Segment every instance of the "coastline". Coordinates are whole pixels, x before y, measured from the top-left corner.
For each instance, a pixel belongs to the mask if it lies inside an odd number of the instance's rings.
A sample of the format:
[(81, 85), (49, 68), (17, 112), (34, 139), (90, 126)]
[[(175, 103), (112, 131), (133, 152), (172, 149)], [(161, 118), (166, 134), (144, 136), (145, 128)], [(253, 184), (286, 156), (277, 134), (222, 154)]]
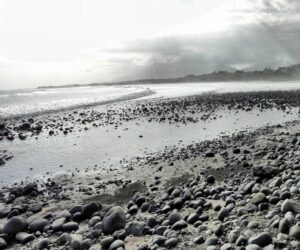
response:
[[(3, 239), (14, 249), (31, 249), (41, 242), (43, 237), (50, 247), (74, 246), (92, 245), (92, 249), (107, 249), (118, 249), (111, 245), (125, 245), (125, 249), (157, 249), (158, 246), (179, 249), (205, 249), (212, 246), (223, 249), (246, 246), (256, 244), (263, 248), (266, 241), (276, 248), (283, 246), (299, 247), (299, 234), (300, 226), (297, 226), (300, 188), (298, 161), (300, 125), (299, 120), (281, 125), (265, 126), (256, 130), (240, 132), (230, 136), (223, 136), (216, 139), (171, 146), (159, 151), (121, 161), (122, 169), (112, 165), (108, 168), (98, 166), (88, 169), (76, 170), (72, 173), (61, 173), (47, 180), (29, 184), (20, 184), (2, 190), (0, 216), (4, 226), (1, 230)], [(298, 108), (299, 91), (279, 91), (275, 92), (240, 93), (194, 96), (161, 100), (143, 100), (132, 103), (128, 102), (119, 111), (114, 109), (114, 105), (109, 105), (109, 115), (102, 115), (99, 120), (95, 119), (101, 112), (94, 109), (83, 109), (86, 124), (78, 126), (77, 116), (64, 120), (71, 112), (62, 113), (58, 115), (34, 119), (33, 125), (46, 118), (46, 127), (39, 133), (35, 133), (36, 129), (21, 131), (39, 137), (54, 131), (53, 135), (61, 136), (64, 132), (57, 124), (70, 122), (79, 133), (83, 125), (91, 129), (94, 123), (106, 118), (100, 126), (115, 126), (120, 127), (129, 120), (140, 123), (144, 122), (169, 123), (181, 126), (202, 121), (193, 114), (201, 112), (202, 119), (207, 120), (219, 119), (215, 112), (221, 107), (232, 110), (249, 112), (257, 107), (261, 110), (276, 109), (290, 112), (290, 107)], [(27, 219), (20, 232), (26, 232), (25, 241), (16, 244), (16, 233), (6, 233), (7, 223), (12, 215)], [(106, 228), (105, 223), (109, 208), (119, 206), (114, 213), (120, 216), (124, 222), (120, 228), (111, 231)], [(280, 226), (285, 217), (294, 216), (284, 230)], [(36, 230), (31, 225), (37, 218), (45, 223)], [(14, 130), (18, 133), (23, 120)], [(59, 221), (60, 227), (53, 229)], [(75, 216), (74, 209), (80, 213)], [(61, 231), (65, 239), (61, 239)], [(168, 116), (167, 120), (160, 119)], [(148, 244), (148, 248), (142, 244)]]

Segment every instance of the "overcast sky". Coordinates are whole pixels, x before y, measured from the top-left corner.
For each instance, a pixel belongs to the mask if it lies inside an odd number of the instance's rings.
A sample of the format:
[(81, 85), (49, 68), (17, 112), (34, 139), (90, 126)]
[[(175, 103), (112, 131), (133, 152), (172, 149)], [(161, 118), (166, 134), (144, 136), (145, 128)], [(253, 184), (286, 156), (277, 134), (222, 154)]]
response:
[(199, 74), (224, 69), (261, 68), (267, 66), (273, 67), (292, 64), (300, 62), (300, 0), (132, 0), (0, 0), (0, 89), (22, 88), (51, 85), (98, 82), (144, 78), (175, 77), (188, 74)]

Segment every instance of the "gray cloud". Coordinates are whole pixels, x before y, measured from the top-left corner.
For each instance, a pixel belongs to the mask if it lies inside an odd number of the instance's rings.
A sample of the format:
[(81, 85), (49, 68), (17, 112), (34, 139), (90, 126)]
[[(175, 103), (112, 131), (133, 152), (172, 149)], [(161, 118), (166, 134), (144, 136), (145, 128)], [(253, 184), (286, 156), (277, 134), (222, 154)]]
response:
[[(300, 62), (300, 50), (299, 46), (300, 34), (300, 18), (296, 15), (287, 15), (282, 18), (283, 13), (289, 11), (300, 13), (300, 1), (292, 0), (277, 0), (273, 1), (259, 0), (255, 0), (253, 6), (260, 6), (255, 10), (259, 13), (269, 13), (268, 18), (259, 21), (255, 20), (251, 23), (236, 25), (229, 30), (209, 35), (197, 35), (183, 36), (177, 35), (165, 37), (160, 37), (148, 39), (140, 39), (124, 42), (120, 48), (111, 48), (106, 51), (113, 54), (128, 54), (128, 62), (119, 67), (119, 72), (123, 72), (123, 79), (178, 77), (187, 74), (200, 74), (223, 69), (230, 70), (232, 65), (252, 65), (251, 69), (260, 69), (268, 66), (273, 67), (283, 66)], [(139, 58), (147, 58), (146, 62), (138, 63)]]

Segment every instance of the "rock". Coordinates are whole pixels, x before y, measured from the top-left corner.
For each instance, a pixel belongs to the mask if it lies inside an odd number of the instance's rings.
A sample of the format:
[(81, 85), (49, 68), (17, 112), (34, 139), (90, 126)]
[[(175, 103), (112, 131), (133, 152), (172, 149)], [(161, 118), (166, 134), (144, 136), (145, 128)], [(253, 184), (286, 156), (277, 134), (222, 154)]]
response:
[(269, 166), (264, 166), (265, 165), (261, 166), (254, 166), (252, 169), (253, 174), (256, 176), (264, 178), (270, 179), (278, 173), (280, 171), (277, 168)]
[(86, 239), (82, 241), (81, 244), (80, 249), (82, 250), (86, 250), (90, 249), (90, 248), (92, 244), (92, 240), (90, 239)]
[(65, 225), (66, 219), (67, 218), (61, 218), (57, 219), (54, 221), (53, 222), (51, 225), (51, 226), (54, 231), (57, 231), (61, 229), (63, 225), (64, 223)]
[(201, 235), (202, 236), (199, 236), (194, 239), (194, 243), (198, 245), (203, 244), (205, 242), (205, 238)]
[(49, 243), (49, 239), (45, 238), (40, 240), (39, 241), (36, 245), (35, 248), (39, 250), (42, 250), (48, 248)]
[(71, 241), (71, 236), (67, 233), (63, 233), (63, 234), (59, 236), (56, 240), (56, 244), (60, 246), (63, 245), (67, 244), (66, 243)]
[(284, 213), (285, 213), (289, 211), (293, 212), (297, 214), (299, 214), (300, 212), (300, 201), (293, 200), (289, 199), (287, 199), (282, 203), (281, 207), (281, 211)]
[(169, 215), (167, 219), (169, 220), (169, 224), (172, 225), (174, 224), (181, 219), (181, 217), (179, 213), (175, 212), (174, 212), (170, 214)]
[(108, 249), (112, 242), (114, 241), (114, 237), (110, 236), (108, 237), (107, 237), (103, 239), (100, 241), (100, 245), (101, 245), (103, 249)]
[(281, 233), (288, 234), (290, 227), (290, 222), (285, 218), (284, 218), (280, 220), (278, 230)]
[(19, 216), (14, 216), (16, 217), (13, 217), (7, 221), (2, 230), (2, 233), (10, 235), (14, 235), (18, 233), (23, 231), (26, 228), (27, 224), (24, 218), (23, 218)]
[(116, 240), (110, 245), (109, 250), (115, 250), (120, 248), (124, 248), (125, 245), (123, 241), (118, 239), (119, 240)]
[(300, 226), (297, 224), (291, 227), (289, 232), (289, 236), (295, 238), (296, 240), (300, 240)]
[(189, 224), (193, 224), (197, 221), (199, 220), (199, 215), (197, 213), (194, 213), (190, 214), (187, 220), (187, 221)]
[(228, 242), (231, 243), (235, 243), (237, 240), (240, 234), (240, 231), (238, 230), (231, 230), (228, 235)]
[(177, 221), (172, 227), (171, 226), (172, 230), (180, 230), (187, 227), (188, 226), (187, 222), (183, 221), (185, 220), (179, 220), (181, 221)]
[(165, 247), (170, 248), (176, 247), (178, 243), (178, 240), (175, 238), (171, 238), (165, 241)]
[(135, 221), (131, 221), (133, 222), (130, 222), (126, 225), (125, 230), (126, 234), (129, 235), (137, 236), (141, 236), (143, 235), (144, 227), (145, 227), (145, 223), (143, 222)]
[(33, 232), (39, 231), (43, 231), (44, 227), (45, 227), (50, 224), (48, 220), (41, 218), (34, 220), (29, 226), (29, 230)]
[(88, 225), (90, 227), (94, 227), (97, 223), (101, 222), (101, 218), (99, 216), (95, 216), (93, 217), (89, 220)]
[(35, 238), (33, 234), (29, 234), (25, 232), (20, 232), (18, 233), (17, 233), (15, 237), (17, 241), (23, 244), (25, 244), (35, 239)]
[(108, 212), (105, 215), (102, 221), (103, 227), (103, 231), (106, 233), (112, 233), (117, 230), (122, 229), (125, 227), (126, 222), (126, 218), (124, 210), (120, 207), (119, 206), (115, 206), (115, 207), (110, 208)]
[(248, 242), (250, 243), (248, 244), (255, 244), (261, 247), (264, 247), (269, 245), (273, 243), (273, 241), (272, 236), (268, 233), (264, 232), (262, 233), (261, 233), (257, 235), (250, 238)]
[(68, 222), (63, 225), (62, 228), (63, 231), (73, 231), (78, 229), (79, 227), (78, 223), (71, 221), (72, 222)]
[(225, 207), (224, 207), (219, 211), (218, 215), (218, 219), (223, 222), (225, 218), (229, 216), (230, 212), (229, 209), (228, 209)]
[(152, 241), (153, 245), (157, 244), (159, 246), (161, 246), (165, 243), (166, 239), (165, 237), (157, 235), (155, 235), (152, 239)]
[(208, 175), (206, 178), (206, 182), (210, 184), (213, 184), (215, 181), (215, 177), (211, 175)]
[(206, 153), (205, 156), (205, 157), (210, 158), (215, 156), (216, 155), (212, 152), (210, 151)]
[(218, 244), (219, 242), (218, 238), (217, 238), (213, 236), (206, 239), (208, 240), (205, 241), (205, 245), (208, 246), (213, 246)]
[(72, 216), (70, 212), (66, 210), (62, 210), (64, 211), (60, 211), (54, 214), (54, 217), (55, 219), (64, 218), (67, 220), (71, 219)]
[(221, 250), (232, 250), (235, 248), (229, 243), (227, 243), (223, 245), (220, 249)]
[(82, 239), (82, 235), (76, 234), (72, 234), (71, 236), (71, 240), (70, 245), (71, 249), (80, 249), (81, 247)]
[(91, 217), (94, 213), (99, 211), (101, 209), (101, 205), (97, 203), (91, 203), (87, 205), (83, 208), (82, 214), (82, 218), (84, 219), (89, 218), (91, 218)]
[(146, 222), (146, 226), (150, 227), (151, 228), (155, 227), (158, 223), (155, 217), (154, 216), (150, 216), (150, 218), (149, 216)]
[(265, 200), (265, 196), (266, 197), (264, 193), (258, 192), (260, 193), (257, 193), (252, 197), (251, 202), (252, 203), (256, 205), (260, 204), (261, 203)]
[(233, 149), (233, 154), (240, 154), (241, 152), (240, 148), (237, 148)]
[(251, 244), (246, 246), (246, 250), (261, 250), (261, 246), (260, 248), (259, 246), (255, 244)]
[(0, 238), (0, 249), (4, 249), (8, 246), (7, 245), (6, 241), (2, 238)]

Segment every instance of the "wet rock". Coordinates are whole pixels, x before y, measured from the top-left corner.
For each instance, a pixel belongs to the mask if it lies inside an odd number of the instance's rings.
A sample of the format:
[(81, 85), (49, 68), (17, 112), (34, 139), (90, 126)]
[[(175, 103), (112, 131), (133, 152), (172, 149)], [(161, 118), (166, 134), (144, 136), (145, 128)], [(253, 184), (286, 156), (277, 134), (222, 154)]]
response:
[(300, 240), (300, 226), (297, 224), (291, 227), (289, 232), (289, 236), (295, 238), (296, 240)]
[(71, 221), (72, 222), (68, 222), (63, 225), (62, 228), (63, 231), (73, 231), (78, 229), (79, 227), (78, 223)]
[(255, 244), (261, 247), (264, 247), (269, 245), (272, 244), (273, 240), (271, 235), (268, 233), (266, 233), (264, 232), (250, 238), (249, 240), (249, 244)]
[(40, 240), (39, 240), (35, 247), (36, 249), (40, 250), (47, 249), (50, 242), (49, 243), (49, 239), (45, 238)]
[(179, 220), (181, 221), (177, 221), (172, 227), (171, 226), (172, 230), (180, 230), (187, 227), (188, 226), (187, 222), (183, 221), (185, 220)]
[(225, 207), (224, 207), (219, 211), (218, 215), (218, 219), (223, 222), (225, 218), (229, 216), (230, 212), (229, 209), (228, 209)]
[(59, 245), (59, 246), (64, 245), (69, 242), (71, 241), (71, 236), (67, 233), (63, 233), (63, 234), (59, 236), (56, 240), (56, 244)]
[(155, 235), (152, 239), (152, 244), (155, 245), (157, 244), (158, 246), (162, 246), (165, 242), (167, 239), (165, 237), (157, 235)]
[(110, 209), (105, 215), (102, 222), (103, 226), (103, 231), (106, 233), (112, 233), (117, 230), (122, 229), (125, 227), (126, 222), (126, 218), (124, 210), (120, 207), (118, 206), (117, 206), (110, 208)]
[(135, 221), (131, 221), (133, 222), (130, 222), (126, 225), (125, 230), (126, 234), (129, 235), (137, 236), (141, 236), (143, 235), (144, 227), (145, 227), (145, 223), (143, 222)]
[(256, 205), (260, 204), (261, 203), (265, 200), (265, 196), (266, 197), (264, 193), (258, 192), (260, 193), (257, 193), (252, 197), (251, 202), (252, 203)]
[(285, 213), (289, 211), (294, 212), (298, 214), (300, 213), (300, 202), (295, 200), (288, 199), (284, 201), (281, 206), (281, 210), (284, 214)]
[(271, 178), (276, 175), (279, 171), (277, 168), (269, 166), (264, 166), (265, 165), (261, 166), (256, 166), (252, 168), (252, 171), (254, 175), (259, 177), (266, 178), (270, 179)]
[(25, 244), (35, 239), (35, 238), (33, 234), (29, 234), (25, 232), (20, 232), (18, 233), (17, 233), (15, 237), (17, 241), (23, 244)]
[(116, 250), (122, 248), (124, 248), (125, 245), (123, 241), (118, 239), (119, 240), (116, 240), (110, 245), (109, 250)]
[(287, 234), (289, 232), (290, 226), (290, 222), (285, 218), (284, 218), (280, 220), (278, 230), (281, 234), (282, 233)]
[(29, 230), (33, 232), (39, 231), (43, 231), (44, 227), (47, 227), (45, 226), (49, 225), (49, 221), (45, 219), (41, 218), (34, 220), (29, 226)]
[(171, 238), (165, 241), (165, 247), (169, 248), (173, 248), (177, 246), (178, 242), (179, 241), (175, 238)]
[(7, 246), (7, 242), (2, 238), (0, 238), (0, 249), (5, 249)]
[(112, 242), (114, 241), (114, 237), (110, 236), (108, 237), (107, 237), (103, 239), (100, 241), (100, 245), (101, 245), (103, 249), (108, 249)]
[(11, 234), (13, 235), (23, 231), (26, 228), (27, 224), (24, 218), (17, 216), (15, 216), (8, 220), (6, 224), (4, 226), (2, 230), (2, 233), (10, 235)]
[(100, 205), (97, 203), (91, 203), (87, 205), (83, 208), (82, 214), (82, 218), (84, 219), (88, 218), (92, 218), (91, 217), (94, 213), (99, 211), (101, 209), (101, 205)]

